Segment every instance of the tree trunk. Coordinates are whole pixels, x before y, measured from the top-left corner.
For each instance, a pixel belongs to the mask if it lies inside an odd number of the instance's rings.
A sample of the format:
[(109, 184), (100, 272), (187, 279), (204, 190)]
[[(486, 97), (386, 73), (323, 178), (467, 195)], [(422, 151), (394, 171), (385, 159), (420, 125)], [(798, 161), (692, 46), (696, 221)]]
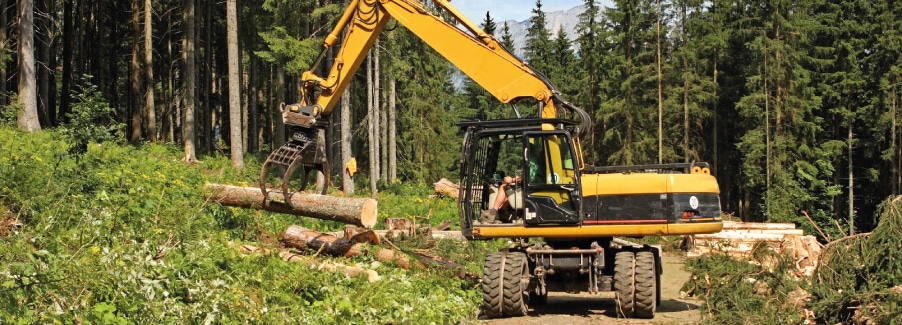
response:
[(346, 167), (353, 157), (352, 152), (352, 124), (350, 104), (350, 89), (346, 89), (341, 98), (341, 131), (341, 152), (343, 188), (344, 194), (351, 197), (354, 193), (354, 182), (352, 176)]
[(141, 0), (132, 0), (131, 11), (132, 9), (132, 35), (133, 39), (130, 66), (130, 93), (131, 99), (130, 112), (131, 118), (129, 142), (137, 142), (141, 140), (143, 127), (142, 118), (144, 111), (142, 106), (141, 89), (141, 68), (139, 58), (141, 34), (141, 9), (142, 5)]
[(231, 157), (232, 167), (240, 168), (244, 168), (242, 137), (242, 119), (240, 95), (240, 80), (238, 39), (237, 4), (237, 0), (227, 0), (227, 31), (229, 90), (230, 142)]
[(371, 193), (372, 198), (377, 198), (377, 183), (378, 175), (377, 170), (378, 158), (376, 150), (376, 143), (378, 140), (376, 136), (375, 122), (377, 119), (375, 115), (374, 96), (372, 52), (371, 50), (367, 63), (367, 111), (369, 155), (369, 169)]
[(34, 23), (39, 32), (36, 34), (37, 60), (40, 64), (36, 65), (38, 95), (37, 100), (40, 123), (46, 127), (50, 127), (57, 125), (55, 107), (51, 105), (51, 79), (52, 77), (48, 67), (54, 67), (51, 61), (50, 27), (52, 23), (50, 20), (54, 12), (50, 10), (50, 1), (44, 0), (39, 0), (36, 8), (37, 12), (42, 13)]
[(374, 199), (340, 197), (321, 195), (296, 193), (291, 196), (291, 207), (284, 203), (284, 197), (280, 190), (272, 190), (268, 193), (271, 201), (264, 205), (264, 197), (260, 188), (254, 187), (242, 187), (218, 184), (206, 184), (207, 198), (227, 206), (260, 209), (267, 211), (281, 213), (304, 216), (318, 219), (329, 220), (370, 228), (377, 223), (377, 203)]
[(155, 105), (154, 88), (155, 84), (153, 74), (153, 46), (152, 19), (153, 15), (152, 0), (145, 0), (144, 7), (145, 14), (144, 15), (144, 34), (145, 58), (144, 62), (146, 71), (145, 88), (146, 134), (150, 143), (156, 143), (157, 139), (157, 131)]
[[(76, 41), (73, 29), (73, 4), (74, 0), (64, 0), (63, 17), (62, 62), (62, 87), (60, 96), (59, 119), (62, 123), (68, 122), (67, 116), (70, 112), (70, 96), (72, 84), (72, 66), (73, 46)], [(5, 26), (5, 9), (3, 17), (0, 21), (0, 26)], [(0, 86), (0, 91), (5, 90), (5, 87)], [(0, 76), (0, 78), (5, 79), (5, 76)], [(2, 34), (5, 35), (5, 28)]]
[(373, 118), (370, 120), (374, 123), (373, 130), (374, 128), (373, 135), (375, 137), (373, 141), (375, 154), (372, 158), (375, 162), (375, 170), (373, 174), (377, 176), (377, 180), (381, 179), (381, 167), (380, 158), (382, 150), (381, 149), (381, 139), (382, 129), (380, 125), (381, 119), (381, 104), (380, 99), (381, 89), (380, 78), (381, 80), (380, 69), (379, 39), (377, 38), (371, 52), (373, 56), (373, 89), (372, 93), (373, 107)]
[(393, 181), (397, 179), (397, 147), (396, 138), (397, 134), (396, 123), (396, 81), (392, 76), (390, 82), (390, 87), (388, 119), (388, 151), (389, 161), (388, 165), (390, 170), (389, 175), (389, 180)]
[(259, 130), (259, 125), (257, 87), (256, 89), (258, 74), (256, 61), (252, 55), (249, 60), (248, 85), (248, 111), (248, 126), (247, 130), (248, 136), (248, 152), (255, 153), (259, 150), (259, 138), (258, 134)]
[[(0, 50), (6, 51), (9, 42), (8, 39), (7, 30), (6, 26), (8, 25), (6, 1), (3, 1), (0, 7)], [(7, 95), (7, 84), (6, 82), (8, 65), (6, 56), (2, 56), (0, 67), (0, 105), (9, 105), (9, 99)], [(64, 40), (65, 45), (69, 43)]]
[(282, 146), (286, 140), (286, 129), (281, 116), (281, 112), (277, 109), (279, 101), (286, 102), (285, 93), (285, 72), (283, 66), (277, 65), (275, 68), (276, 86), (275, 84), (276, 91), (275, 102), (270, 107), (272, 119), (273, 131), (272, 148), (274, 149)]
[(195, 29), (195, 15), (194, 11), (195, 5), (195, 0), (185, 0), (184, 19), (184, 25), (185, 33), (183, 41), (183, 51), (182, 55), (185, 68), (185, 75), (183, 79), (184, 106), (182, 121), (182, 129), (185, 152), (184, 161), (191, 162), (197, 161), (196, 155), (195, 106), (195, 88), (196, 84), (195, 53), (196, 36)]
[(35, 62), (34, 51), (33, 0), (19, 0), (18, 7), (19, 21), (19, 39), (18, 44), (19, 74), (19, 102), (22, 106), (22, 111), (19, 112), (18, 119), (18, 125), (20, 128), (30, 132), (38, 132), (42, 130), (39, 121), (36, 94)]
[(657, 40), (656, 61), (657, 94), (658, 104), (658, 163), (663, 164), (663, 91), (662, 50), (661, 17), (663, 14), (661, 6), (661, 0), (656, 1), (657, 7), (656, 40)]
[[(351, 257), (358, 256), (365, 253), (363, 247), (364, 244), (351, 239), (339, 238), (333, 235), (314, 231), (297, 225), (293, 225), (288, 227), (282, 235), (281, 241), (288, 247), (311, 250), (325, 255)], [(376, 254), (376, 259), (383, 262), (393, 262), (405, 269), (410, 269), (410, 262), (409, 258), (390, 249), (382, 248), (374, 254)]]

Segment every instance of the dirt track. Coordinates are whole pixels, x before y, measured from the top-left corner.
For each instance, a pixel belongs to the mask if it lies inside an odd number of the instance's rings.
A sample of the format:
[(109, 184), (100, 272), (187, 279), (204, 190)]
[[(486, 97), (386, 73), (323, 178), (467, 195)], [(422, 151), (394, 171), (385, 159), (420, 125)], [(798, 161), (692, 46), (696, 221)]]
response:
[(613, 293), (607, 293), (595, 295), (584, 293), (577, 295), (572, 295), (560, 293), (550, 293), (547, 304), (540, 306), (531, 306), (528, 315), (524, 317), (474, 321), (473, 324), (485, 325), (566, 324), (694, 324), (700, 320), (700, 313), (697, 309), (699, 302), (692, 299), (681, 299), (679, 291), (681, 286), (688, 278), (690, 274), (682, 269), (683, 263), (683, 258), (672, 254), (664, 254), (663, 259), (664, 272), (661, 280), (662, 290), (661, 303), (658, 307), (654, 319), (646, 320), (617, 318), (615, 310), (616, 306)]

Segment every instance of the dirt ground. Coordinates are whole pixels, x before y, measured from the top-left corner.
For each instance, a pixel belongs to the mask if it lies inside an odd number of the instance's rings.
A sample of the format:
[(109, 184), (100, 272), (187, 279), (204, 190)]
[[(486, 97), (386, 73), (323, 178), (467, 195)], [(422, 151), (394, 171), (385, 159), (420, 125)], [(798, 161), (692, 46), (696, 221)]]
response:
[(472, 324), (486, 325), (569, 324), (693, 324), (699, 321), (701, 316), (698, 310), (699, 301), (680, 298), (680, 288), (691, 275), (683, 269), (683, 257), (666, 253), (663, 256), (663, 274), (661, 279), (662, 291), (661, 303), (657, 308), (654, 319), (618, 319), (615, 311), (616, 307), (613, 293), (594, 294), (582, 293), (578, 295), (573, 295), (562, 293), (549, 293), (547, 304), (540, 306), (531, 306), (527, 316), (521, 317), (477, 321)]

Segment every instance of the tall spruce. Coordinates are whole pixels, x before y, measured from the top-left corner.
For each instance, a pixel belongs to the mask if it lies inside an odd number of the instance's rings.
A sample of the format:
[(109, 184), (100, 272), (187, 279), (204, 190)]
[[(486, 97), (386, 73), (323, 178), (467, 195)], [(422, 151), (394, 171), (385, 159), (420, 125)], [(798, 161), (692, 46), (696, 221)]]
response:
[[(573, 100), (576, 104), (584, 109), (591, 116), (595, 116), (599, 110), (600, 103), (604, 100), (601, 89), (603, 81), (607, 78), (606, 74), (607, 70), (602, 68), (606, 53), (604, 49), (608, 36), (604, 29), (604, 25), (602, 21), (601, 10), (596, 0), (586, 0), (584, 3), (585, 11), (579, 15), (579, 22), (576, 27), (578, 44), (580, 49), (577, 67), (578, 84), (581, 89)], [(604, 124), (600, 123), (593, 123), (594, 130), (588, 133), (583, 144), (585, 158), (590, 162), (597, 162), (596, 154), (598, 150), (596, 142), (596, 134), (600, 133)]]
[(523, 51), (525, 60), (538, 72), (547, 75), (551, 72), (551, 34), (547, 27), (545, 14), (542, 10), (542, 4), (541, 0), (536, 0), (535, 7), (531, 10), (532, 14), (529, 20), (529, 25), (526, 32), (526, 39)]
[(805, 65), (810, 44), (808, 36), (813, 32), (814, 23), (805, 4), (787, 0), (769, 2), (756, 8), (748, 25), (741, 29), (749, 38), (745, 45), (750, 54), (746, 82), (747, 93), (736, 104), (744, 121), (745, 132), (738, 144), (739, 149), (744, 153), (743, 172), (745, 184), (756, 194), (750, 207), (762, 206), (762, 211), (755, 213), (753, 209), (747, 216), (764, 216), (766, 221), (789, 222), (803, 219), (801, 212), (818, 198), (809, 189), (810, 182), (820, 179), (825, 171), (818, 168), (817, 134), (821, 132), (819, 118), (812, 113), (820, 104), (811, 84), (810, 71)]
[(657, 114), (657, 99), (654, 91), (657, 87), (655, 61), (655, 27), (656, 18), (651, 8), (653, 4), (649, 1), (629, 0), (615, 1), (615, 7), (605, 9), (604, 16), (612, 36), (610, 40), (610, 54), (604, 64), (606, 69), (610, 69), (610, 75), (604, 83), (605, 100), (597, 113), (598, 123), (604, 125), (600, 156), (606, 157), (605, 162), (612, 165), (625, 165), (651, 163), (657, 161), (657, 139), (655, 135)]
[(673, 114), (667, 124), (668, 136), (677, 152), (684, 162), (706, 161), (709, 157), (702, 152), (706, 147), (716, 100), (716, 82), (711, 76), (715, 57), (711, 55), (718, 44), (707, 37), (714, 32), (711, 21), (711, 16), (704, 7), (705, 2), (701, 0), (678, 0), (673, 3), (674, 18), (673, 51), (670, 55), (672, 64), (668, 78), (672, 86), (668, 95), (668, 104), (680, 113)]

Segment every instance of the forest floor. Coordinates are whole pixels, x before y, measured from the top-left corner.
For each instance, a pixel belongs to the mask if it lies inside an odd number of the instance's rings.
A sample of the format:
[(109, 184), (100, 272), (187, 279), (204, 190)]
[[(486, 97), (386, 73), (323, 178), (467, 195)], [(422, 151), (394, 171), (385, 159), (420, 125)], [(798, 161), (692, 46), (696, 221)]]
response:
[(680, 288), (689, 279), (690, 274), (682, 268), (685, 257), (671, 253), (663, 253), (663, 274), (661, 279), (662, 299), (653, 319), (622, 319), (617, 317), (616, 310), (616, 304), (613, 293), (591, 294), (583, 292), (577, 295), (562, 293), (549, 293), (547, 304), (539, 306), (531, 306), (527, 316), (521, 317), (474, 321), (472, 324), (485, 325), (570, 324), (695, 324), (702, 318), (697, 306), (702, 302), (689, 298), (680, 298)]

